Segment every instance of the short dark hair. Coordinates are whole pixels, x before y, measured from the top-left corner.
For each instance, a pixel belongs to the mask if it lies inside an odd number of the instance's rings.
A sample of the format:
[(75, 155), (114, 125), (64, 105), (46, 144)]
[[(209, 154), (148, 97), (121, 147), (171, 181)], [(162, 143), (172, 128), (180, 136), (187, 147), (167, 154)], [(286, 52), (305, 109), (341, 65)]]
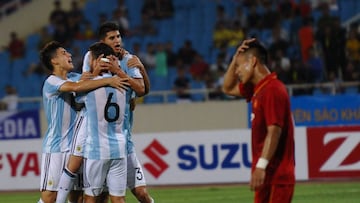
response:
[(254, 54), (262, 64), (267, 64), (268, 62), (268, 53), (265, 47), (257, 40), (254, 41), (247, 44), (249, 48), (248, 48), (243, 52), (246, 53), (250, 52)]
[(50, 41), (52, 42), (48, 42), (40, 51), (40, 59), (44, 66), (51, 71), (53, 71), (54, 68), (51, 62), (51, 60), (56, 54), (57, 49), (62, 48), (62, 46), (59, 42), (55, 41)]
[(120, 30), (119, 26), (116, 22), (112, 21), (107, 21), (100, 25), (98, 32), (98, 37), (99, 39), (103, 39), (105, 38), (107, 33), (111, 31), (118, 31)]
[(116, 55), (113, 49), (108, 45), (104, 43), (100, 42), (96, 42), (89, 47), (89, 51), (90, 51), (93, 58), (94, 59), (98, 58), (100, 55), (104, 54), (104, 57), (111, 55)]

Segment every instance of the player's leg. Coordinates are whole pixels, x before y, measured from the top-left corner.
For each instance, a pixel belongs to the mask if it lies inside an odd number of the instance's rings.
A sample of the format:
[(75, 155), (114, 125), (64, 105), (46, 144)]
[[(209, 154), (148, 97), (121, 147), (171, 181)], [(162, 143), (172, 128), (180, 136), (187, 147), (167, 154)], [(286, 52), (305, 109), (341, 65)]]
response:
[(56, 198), (57, 191), (60, 175), (65, 162), (65, 154), (63, 153), (43, 153), (42, 155), (41, 170), (40, 189), (41, 193), (41, 197), (39, 201), (41, 203), (54, 203)]
[(84, 157), (71, 155), (69, 159), (67, 167), (65, 167), (62, 174), (60, 179), (56, 203), (65, 203), (69, 193), (73, 188), (74, 182), (78, 176), (77, 173), (81, 166), (82, 164), (83, 158)]
[(109, 197), (112, 203), (125, 203), (126, 186), (127, 172), (127, 167), (126, 156), (125, 158), (119, 159), (115, 159), (111, 160), (111, 165), (106, 179), (109, 192)]
[[(73, 190), (75, 180), (81, 179), (78, 174), (78, 172), (82, 166), (83, 158), (84, 151), (83, 151), (86, 139), (86, 123), (84, 118), (83, 112), (81, 112), (76, 121), (76, 126), (74, 135), (71, 146), (70, 152), (71, 154), (66, 166), (63, 171), (60, 180), (59, 184), (59, 188), (56, 200), (56, 203), (65, 203), (70, 191)], [(71, 202), (77, 202), (72, 199)]]
[(294, 185), (292, 184), (282, 184), (280, 185), (272, 185), (271, 194), (269, 199), (269, 203), (291, 203), (294, 191)]
[(127, 171), (127, 186), (131, 191), (138, 201), (142, 203), (153, 203), (154, 201), (151, 197), (146, 188), (146, 182), (142, 168), (142, 167), (137, 157), (135, 152), (128, 155), (127, 166), (128, 173)]
[(107, 160), (99, 160), (85, 159), (84, 162), (84, 170), (83, 174), (84, 182), (84, 202), (87, 203), (96, 203), (97, 198), (99, 197), (102, 191), (105, 180), (107, 175), (107, 171), (109, 171), (111, 161)]

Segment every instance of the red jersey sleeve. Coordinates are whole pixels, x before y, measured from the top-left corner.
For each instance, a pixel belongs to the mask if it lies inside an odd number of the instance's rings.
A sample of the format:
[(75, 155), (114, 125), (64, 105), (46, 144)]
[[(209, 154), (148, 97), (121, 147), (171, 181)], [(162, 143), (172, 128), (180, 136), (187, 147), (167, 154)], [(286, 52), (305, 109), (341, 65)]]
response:
[(271, 84), (272, 87), (268, 89), (272, 91), (267, 91), (266, 94), (264, 101), (264, 115), (266, 123), (266, 126), (272, 125), (276, 125), (282, 128), (283, 128), (288, 117), (287, 112), (287, 108), (285, 107), (289, 106), (290, 101), (287, 93), (285, 88), (282, 84), (278, 82), (275, 82)]
[(239, 83), (239, 90), (241, 94), (246, 100), (248, 102), (250, 102), (252, 97), (254, 93), (254, 86), (250, 83), (245, 84), (241, 83)]

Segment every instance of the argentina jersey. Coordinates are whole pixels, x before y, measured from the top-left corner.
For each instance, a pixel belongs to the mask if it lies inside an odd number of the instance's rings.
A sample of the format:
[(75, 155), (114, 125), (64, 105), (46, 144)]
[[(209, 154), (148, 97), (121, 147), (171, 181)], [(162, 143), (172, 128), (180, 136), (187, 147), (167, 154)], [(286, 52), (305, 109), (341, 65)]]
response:
[(43, 152), (46, 153), (65, 152), (69, 150), (73, 134), (76, 116), (77, 115), (75, 109), (71, 105), (73, 101), (73, 97), (72, 93), (64, 92), (59, 91), (60, 87), (67, 81), (51, 74), (45, 81), (43, 87), (42, 91), (43, 97), (43, 104), (48, 126), (47, 130), (44, 137), (43, 144)]
[[(86, 139), (84, 157), (97, 160), (104, 159), (113, 159), (124, 158), (126, 154), (126, 139), (123, 130), (126, 91), (122, 92), (112, 87), (102, 87), (87, 93), (83, 98), (87, 112), (87, 129), (88, 135)], [(111, 77), (110, 73), (96, 78), (94, 79), (99, 79), (103, 77)]]
[[(126, 103), (124, 124), (123, 126), (123, 130), (125, 133), (127, 140), (127, 153), (129, 154), (134, 152), (134, 145), (131, 136), (133, 118), (132, 117), (132, 113), (133, 113), (130, 108), (130, 100), (135, 97), (135, 93), (132, 89), (128, 89), (127, 92)], [(136, 67), (128, 67), (127, 63), (130, 58), (132, 58), (132, 54), (125, 54), (122, 59), (122, 60), (119, 61), (119, 64), (122, 69), (129, 77), (134, 78), (143, 78), (141, 74), (139, 69)]]

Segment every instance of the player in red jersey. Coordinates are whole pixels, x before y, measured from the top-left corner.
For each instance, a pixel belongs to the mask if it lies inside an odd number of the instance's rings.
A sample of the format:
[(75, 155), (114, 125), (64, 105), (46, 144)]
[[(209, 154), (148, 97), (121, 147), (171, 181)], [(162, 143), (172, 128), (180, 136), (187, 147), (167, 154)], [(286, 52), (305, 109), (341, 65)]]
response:
[(253, 162), (252, 169), (250, 184), (250, 189), (255, 191), (254, 203), (287, 203), (291, 202), (294, 190), (295, 182), (294, 140), (294, 126), (290, 108), (290, 100), (285, 86), (281, 81), (277, 79), (276, 73), (271, 73), (266, 65), (267, 61), (267, 50), (255, 39), (249, 39), (244, 41), (235, 54), (225, 76), (223, 87), (224, 93), (235, 96), (243, 96), (252, 103), (252, 111), (251, 115), (252, 127), (252, 158)]

